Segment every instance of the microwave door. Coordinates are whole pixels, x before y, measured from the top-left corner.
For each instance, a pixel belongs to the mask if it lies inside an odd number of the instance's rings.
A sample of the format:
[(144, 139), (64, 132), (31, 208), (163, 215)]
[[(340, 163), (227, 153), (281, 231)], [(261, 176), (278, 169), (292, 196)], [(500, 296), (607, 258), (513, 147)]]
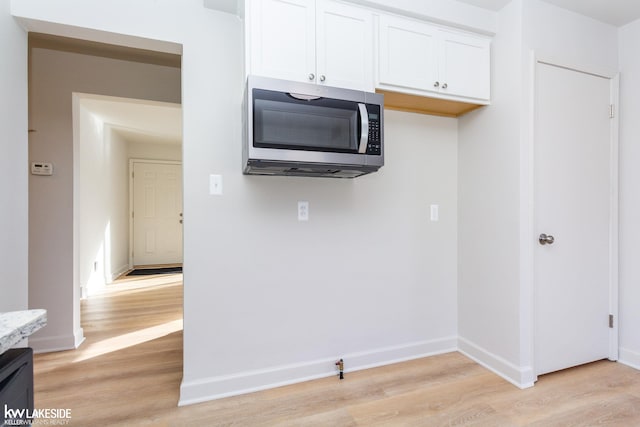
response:
[[(260, 148), (347, 153), (356, 154), (360, 152), (363, 138), (367, 139), (368, 125), (363, 125), (363, 118), (368, 121), (367, 114), (360, 113), (361, 107), (357, 102), (311, 97), (303, 100), (301, 95), (263, 91), (258, 92), (254, 90), (253, 110), (254, 120), (253, 134), (254, 132), (253, 147)], [(366, 150), (366, 140), (363, 148)]]
[(367, 146), (368, 142), (369, 128), (368, 112), (365, 104), (358, 103), (359, 114), (360, 118), (360, 135), (358, 151), (359, 154), (366, 154)]

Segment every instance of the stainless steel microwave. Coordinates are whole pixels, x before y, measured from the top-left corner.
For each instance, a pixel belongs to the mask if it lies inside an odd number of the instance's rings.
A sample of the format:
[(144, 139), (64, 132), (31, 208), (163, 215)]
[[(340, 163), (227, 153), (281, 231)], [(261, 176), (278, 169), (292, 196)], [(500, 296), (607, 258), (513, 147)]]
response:
[(329, 177), (351, 178), (374, 172), (384, 165), (384, 124), (383, 95), (347, 89), (254, 76), (248, 76), (243, 107), (244, 117), (243, 170), (245, 174)]

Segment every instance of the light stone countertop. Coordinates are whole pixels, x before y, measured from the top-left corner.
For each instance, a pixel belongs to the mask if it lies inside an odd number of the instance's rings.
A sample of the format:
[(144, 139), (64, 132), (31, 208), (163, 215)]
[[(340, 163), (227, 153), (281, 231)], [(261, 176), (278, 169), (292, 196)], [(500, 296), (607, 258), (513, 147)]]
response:
[(48, 313), (43, 309), (36, 309), (32, 310), (26, 310), (0, 313), (0, 354), (1, 354), (46, 325), (47, 319), (46, 314)]

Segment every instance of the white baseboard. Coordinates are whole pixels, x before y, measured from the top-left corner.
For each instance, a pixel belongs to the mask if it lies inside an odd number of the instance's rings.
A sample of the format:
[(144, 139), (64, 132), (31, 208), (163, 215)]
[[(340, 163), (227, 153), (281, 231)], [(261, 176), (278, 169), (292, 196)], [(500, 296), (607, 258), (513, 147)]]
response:
[(112, 283), (122, 275), (130, 270), (130, 266), (127, 264), (114, 269), (115, 270), (111, 272), (105, 272), (104, 278), (104, 282), (95, 283), (91, 286), (86, 283), (81, 286), (81, 299), (85, 299), (91, 296), (97, 295), (102, 293), (106, 289), (108, 285)]
[(85, 338), (83, 332), (83, 328), (79, 327), (74, 332), (74, 348), (77, 348), (84, 342)]
[(635, 369), (640, 370), (640, 352), (636, 352), (625, 348), (619, 348), (619, 356), (617, 362), (624, 364)]
[(532, 387), (535, 381), (535, 376), (532, 367), (527, 367), (521, 368), (496, 355), (489, 352), (462, 337), (458, 337), (458, 349), (461, 353), (503, 378), (517, 387), (522, 389)]
[(389, 347), (367, 352), (356, 353), (344, 356), (345, 360), (349, 359), (349, 366), (346, 367), (345, 372), (363, 370), (391, 364), (398, 363), (439, 354), (453, 352), (457, 350), (457, 337), (452, 336), (435, 340), (425, 341), (398, 346)]
[(111, 273), (110, 277), (107, 277), (107, 283), (111, 283), (119, 277), (131, 269), (131, 267), (127, 264), (124, 265), (116, 269)]
[(35, 354), (77, 349), (85, 339), (82, 328), (78, 328), (73, 335), (64, 335), (49, 337), (29, 337), (28, 343), (31, 348), (33, 348)]
[(29, 344), (33, 349), (35, 354), (75, 349), (76, 347), (76, 337), (73, 335), (60, 335), (60, 336), (29, 338)]
[[(337, 358), (331, 358), (258, 370), (232, 375), (213, 377), (192, 381), (183, 381), (180, 388), (180, 399), (178, 405), (183, 406), (262, 390), (332, 376), (337, 374), (335, 363)], [(448, 352), (456, 351), (456, 336), (440, 339), (378, 349), (372, 351), (340, 355), (345, 360), (345, 373), (391, 364)]]

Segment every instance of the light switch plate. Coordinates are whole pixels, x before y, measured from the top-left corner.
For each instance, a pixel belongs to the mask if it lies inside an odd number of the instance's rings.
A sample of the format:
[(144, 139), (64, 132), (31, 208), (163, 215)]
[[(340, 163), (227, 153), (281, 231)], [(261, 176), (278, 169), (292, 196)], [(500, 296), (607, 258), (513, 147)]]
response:
[(435, 204), (431, 204), (433, 205), (430, 205), (430, 220), (435, 222), (439, 220), (439, 205)]
[(222, 195), (223, 193), (223, 186), (222, 175), (216, 174), (211, 174), (209, 183), (210, 187), (210, 195)]

